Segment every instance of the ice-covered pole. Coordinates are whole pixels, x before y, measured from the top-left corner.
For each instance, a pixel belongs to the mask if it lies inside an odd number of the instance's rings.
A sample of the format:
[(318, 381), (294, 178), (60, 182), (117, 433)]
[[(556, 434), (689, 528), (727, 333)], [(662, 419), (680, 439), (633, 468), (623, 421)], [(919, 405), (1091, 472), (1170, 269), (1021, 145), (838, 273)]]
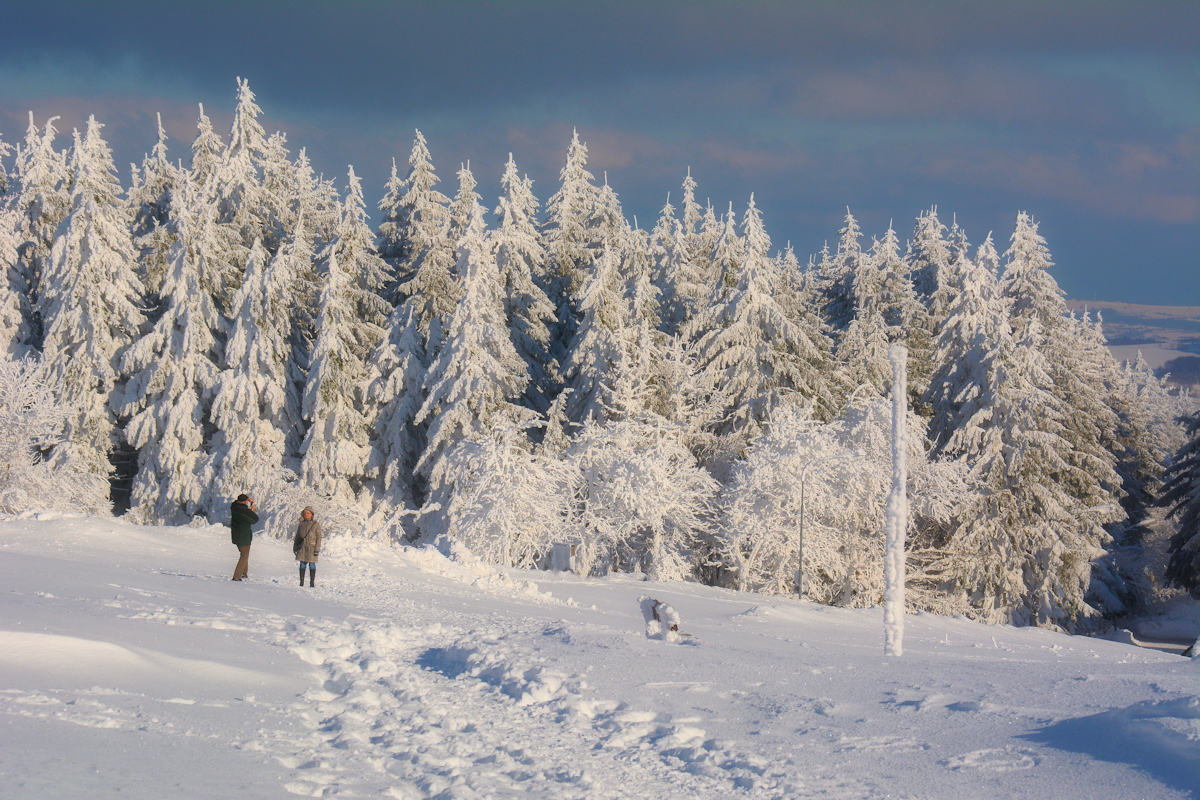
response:
[(893, 370), (892, 400), (892, 486), (887, 503), (886, 518), (884, 566), (885, 591), (884, 604), (885, 639), (885, 655), (902, 657), (905, 601), (905, 537), (909, 513), (906, 490), (907, 478), (906, 454), (907, 450), (907, 402), (906, 373), (907, 349), (902, 345), (892, 345), (887, 354)]

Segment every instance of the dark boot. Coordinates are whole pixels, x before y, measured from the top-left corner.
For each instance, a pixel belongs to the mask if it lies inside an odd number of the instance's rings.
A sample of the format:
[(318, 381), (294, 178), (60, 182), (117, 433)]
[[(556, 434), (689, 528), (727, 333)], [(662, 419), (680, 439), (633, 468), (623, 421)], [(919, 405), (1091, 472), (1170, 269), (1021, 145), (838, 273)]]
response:
[(302, 586), (304, 585), (304, 576), (305, 568), (302, 564), (299, 568), (299, 585)]
[(309, 572), (309, 586), (312, 587), (315, 585), (315, 567), (310, 567)]

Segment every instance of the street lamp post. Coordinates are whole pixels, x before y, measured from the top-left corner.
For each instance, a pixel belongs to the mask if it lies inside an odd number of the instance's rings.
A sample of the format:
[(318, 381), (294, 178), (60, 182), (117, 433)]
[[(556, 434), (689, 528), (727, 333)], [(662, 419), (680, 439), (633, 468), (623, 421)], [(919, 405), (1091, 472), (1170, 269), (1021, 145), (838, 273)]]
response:
[(863, 453), (841, 452), (808, 461), (801, 472), (800, 481), (800, 501), (798, 535), (798, 564), (796, 576), (798, 598), (803, 598), (803, 563), (804, 541), (805, 505), (806, 482), (809, 469), (819, 464), (854, 458), (864, 459)]

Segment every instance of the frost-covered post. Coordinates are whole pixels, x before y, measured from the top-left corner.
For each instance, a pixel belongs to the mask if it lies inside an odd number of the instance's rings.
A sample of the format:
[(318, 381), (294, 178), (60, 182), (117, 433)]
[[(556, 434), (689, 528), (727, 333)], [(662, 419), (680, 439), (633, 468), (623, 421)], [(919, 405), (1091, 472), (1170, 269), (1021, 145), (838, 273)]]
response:
[(902, 657), (905, 598), (905, 536), (909, 513), (906, 491), (907, 477), (906, 453), (907, 449), (906, 434), (907, 430), (906, 375), (907, 349), (902, 345), (892, 345), (887, 353), (893, 369), (892, 397), (892, 488), (887, 502), (884, 565), (885, 590), (884, 607), (885, 635), (885, 655)]

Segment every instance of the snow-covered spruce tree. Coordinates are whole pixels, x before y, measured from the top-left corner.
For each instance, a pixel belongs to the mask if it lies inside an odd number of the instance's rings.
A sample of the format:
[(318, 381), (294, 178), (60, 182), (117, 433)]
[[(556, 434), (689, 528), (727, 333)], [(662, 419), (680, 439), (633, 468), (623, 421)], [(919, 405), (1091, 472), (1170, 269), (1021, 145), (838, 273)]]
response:
[(868, 256), (862, 252), (859, 240), (862, 234), (857, 222), (848, 208), (843, 227), (839, 232), (840, 236), (837, 251), (831, 258), (822, 258), (818, 268), (817, 285), (825, 318), (837, 337), (848, 327), (855, 314), (854, 278), (860, 271), (860, 261)]
[(891, 379), (891, 368), (888, 358), (890, 337), (880, 301), (884, 275), (879, 265), (888, 263), (890, 244), (876, 240), (870, 256), (858, 259), (852, 279), (852, 290), (855, 307), (854, 317), (840, 337), (836, 350), (837, 359), (844, 365), (847, 377), (854, 387), (865, 387), (876, 396), (884, 396)]
[[(803, 557), (804, 596), (828, 604), (860, 607), (881, 602), (883, 587), (883, 527), (886, 497), (891, 486), (891, 410), (887, 399), (875, 398), (849, 405), (838, 420), (824, 425), (813, 419), (808, 407), (789, 402), (777, 408), (765, 433), (753, 445), (722, 494), (721, 552), (739, 590), (796, 596), (801, 553)], [(920, 530), (947, 526), (970, 495), (962, 464), (929, 460), (924, 450), (924, 420), (910, 412), (907, 421), (908, 492), (914, 547), (921, 541)], [(945, 601), (929, 590), (909, 594), (917, 607), (945, 609)], [(920, 583), (924, 577), (913, 569), (909, 579)]]
[(547, 254), (548, 296), (555, 306), (559, 328), (556, 332), (556, 348), (552, 353), (561, 363), (563, 354), (573, 338), (578, 324), (578, 293), (593, 262), (595, 255), (591, 248), (594, 238), (588, 228), (598, 191), (592, 183), (593, 177), (586, 169), (588, 150), (575, 131), (568, 149), (566, 162), (560, 173), (560, 189), (548, 199), (542, 232)]
[(10, 192), (10, 181), (7, 169), (4, 162), (13, 148), (0, 138), (0, 204), (7, 204)]
[(47, 463), (40, 455), (62, 441), (64, 425), (73, 412), (58, 399), (60, 395), (43, 381), (43, 374), (35, 360), (29, 359), (11, 360), (0, 356), (0, 512), (12, 514), (45, 509), (104, 515), (111, 513), (108, 482), (101, 477), (87, 470), (82, 462)]
[(669, 336), (675, 336), (691, 316), (691, 307), (681, 290), (692, 269), (690, 263), (683, 225), (674, 215), (675, 210), (668, 197), (649, 239), (649, 252), (654, 264), (652, 279), (658, 290), (661, 309), (661, 330)]
[(1111, 470), (1119, 445), (1115, 442), (1116, 417), (1105, 401), (1110, 385), (1115, 383), (1117, 366), (1105, 347), (1102, 331), (1068, 314), (1063, 293), (1049, 272), (1052, 262), (1044, 239), (1038, 234), (1037, 225), (1027, 215), (1019, 214), (999, 286), (1002, 294), (1011, 304), (1014, 333), (1018, 333), (1034, 318), (1042, 327), (1045, 354), (1050, 364), (1056, 392), (1068, 406), (1079, 411), (1071, 418), (1072, 444), (1082, 457), (1104, 462), (1085, 467), (1097, 482), (1110, 485), (1116, 482)]
[(449, 209), (449, 225), (446, 234), (450, 241), (457, 242), (461, 240), (470, 224), (475, 208), (482, 204), (482, 197), (476, 192), (477, 182), (473, 175), (468, 163), (460, 166), (457, 176), (459, 187)]
[(625, 356), (633, 322), (632, 312), (620, 271), (621, 255), (617, 246), (608, 246), (580, 288), (578, 304), (582, 317), (571, 343), (563, 372), (566, 385), (572, 392), (567, 402), (567, 415), (573, 422), (581, 422), (593, 416), (600, 420), (608, 419), (607, 407), (612, 404), (608, 382)]
[(938, 220), (936, 206), (919, 215), (904, 259), (918, 297), (924, 302), (936, 324), (942, 317), (945, 311), (942, 302), (947, 284), (952, 283), (949, 273), (950, 250), (946, 237), (948, 228)]
[[(675, 240), (671, 248), (674, 272), (673, 285), (660, 285), (666, 305), (665, 321), (672, 335), (683, 329), (691, 318), (706, 305), (711, 295), (712, 266), (711, 258), (716, 239), (709, 234), (716, 229), (706, 227), (706, 213), (695, 200), (696, 183), (690, 174), (690, 168), (682, 186), (682, 200), (681, 217), (674, 233)], [(715, 213), (710, 215), (715, 226)]]
[(719, 428), (726, 433), (753, 430), (763, 423), (784, 395), (796, 392), (814, 405), (816, 417), (830, 420), (841, 405), (836, 388), (843, 379), (835, 371), (828, 341), (819, 331), (800, 327), (775, 302), (770, 284), (773, 271), (767, 252), (770, 244), (752, 197), (743, 224), (745, 242), (736, 283), (723, 301), (715, 303), (694, 320), (691, 327), (705, 332), (696, 339), (699, 361), (728, 399), (727, 415)]
[(215, 513), (240, 493), (260, 494), (279, 483), (281, 471), (296, 472), (298, 465), (292, 456), (300, 444), (301, 419), (299, 397), (295, 381), (294, 286), (303, 278), (298, 273), (303, 260), (286, 245), (273, 260), (258, 241), (254, 243), (247, 258), (244, 279), (232, 298), (233, 314), (225, 349), (225, 367), (218, 379), (211, 411), (215, 431), (212, 439), (210, 513)]
[[(928, 312), (918, 298), (906, 265), (900, 257), (898, 236), (890, 223), (889, 228), (872, 249), (872, 257), (880, 274), (880, 294), (877, 302), (886, 323), (892, 332), (891, 337), (893, 341), (904, 343), (909, 352), (911, 363), (916, 356), (918, 367), (923, 353), (926, 361), (932, 349), (932, 338), (929, 331), (935, 326), (927, 320)], [(909, 377), (913, 376), (910, 362)], [(910, 397), (913, 392), (910, 381)]]
[[(891, 280), (886, 281), (885, 292), (894, 314), (902, 318), (903, 342), (909, 350), (908, 369), (910, 404), (926, 417), (930, 411), (921, 405), (921, 400), (929, 386), (929, 376), (938, 367), (933, 362), (933, 352), (942, 321), (958, 291), (959, 277), (964, 266), (956, 263), (957, 271), (951, 269), (952, 249), (946, 239), (947, 229), (939, 221), (934, 208), (920, 214), (901, 267), (894, 272)], [(965, 238), (960, 237), (958, 244), (965, 252), (966, 245)]]
[(710, 201), (705, 208), (699, 229), (694, 238), (694, 246), (688, 248), (699, 275), (703, 276), (705, 280), (703, 285), (708, 292), (700, 297), (701, 302), (706, 302), (711, 295), (711, 286), (715, 281), (716, 267), (712, 262), (712, 255), (716, 249), (726, 224), (718, 216)]
[(1170, 559), (1165, 575), (1172, 583), (1189, 590), (1193, 597), (1200, 598), (1200, 412), (1195, 412), (1188, 421), (1186, 432), (1192, 439), (1179, 449), (1167, 471), (1166, 482), (1157, 504), (1169, 508), (1169, 514), (1178, 520), (1179, 528), (1169, 542)]
[[(296, 165), (291, 162), (285, 133), (276, 132), (265, 139), (258, 163), (260, 171), (259, 204), (256, 215), (264, 222), (260, 234), (260, 241), (268, 252), (276, 253), (289, 231), (293, 230), (301, 203), (305, 204), (310, 212), (308, 220), (311, 228), (318, 229), (319, 225), (311, 213), (316, 205), (310, 197), (301, 197), (317, 181), (311, 174), (311, 168), (302, 150)], [(307, 170), (307, 174), (301, 175), (301, 170)], [(310, 184), (302, 188), (301, 182)]]
[[(1089, 340), (1077, 322), (1068, 317), (1062, 291), (1047, 270), (1052, 264), (1043, 238), (1037, 233), (1037, 225), (1025, 214), (1019, 214), (1000, 283), (1001, 294), (1011, 305), (1014, 333), (1021, 340), (1025, 330), (1036, 321), (1040, 333), (1034, 338), (1046, 360), (1051, 381), (1049, 389), (1067, 411), (1062, 420), (1062, 435), (1069, 447), (1065, 454), (1071, 468), (1061, 476), (1061, 488), (1086, 509), (1104, 509), (1102, 523), (1116, 522), (1121, 516), (1122, 480), (1115, 467), (1122, 447), (1118, 438), (1119, 419), (1108, 404), (1106, 381), (1113, 379), (1116, 366), (1098, 339)], [(1107, 559), (1094, 562), (1090, 600), (1099, 610), (1113, 614), (1123, 613), (1130, 593)], [(1108, 544), (1107, 534), (1093, 538), (1096, 545)]]
[(130, 207), (133, 213), (132, 232), (136, 241), (143, 239), (157, 227), (166, 226), (171, 208), (172, 196), (182, 176), (181, 167), (171, 163), (168, 156), (167, 136), (162, 126), (161, 115), (157, 117), (157, 130), (158, 136), (155, 146), (143, 158), (140, 169), (131, 163), (131, 183), (127, 195)]
[(376, 292), (386, 283), (385, 265), (372, 251), (360, 184), (351, 167), (346, 207), (335, 237), (319, 258), (319, 292), (314, 344), (302, 404), (302, 415), (309, 427), (302, 448), (301, 479), (317, 493), (344, 507), (353, 504), (369, 473), (370, 425), (362, 410), (360, 393), (367, 383), (368, 370), (366, 361), (384, 333), (386, 303)]
[(545, 412), (559, 380), (557, 363), (550, 354), (552, 327), (555, 323), (555, 308), (541, 287), (544, 281), (545, 249), (536, 225), (538, 202), (532, 191), (532, 180), (519, 176), (511, 153), (501, 179), (502, 194), (494, 212), (498, 218), (498, 226), (491, 238), (505, 298), (505, 311), (514, 345), (526, 364), (531, 380), (524, 397), (525, 403), (540, 413)]
[(423, 426), (418, 426), (415, 421), (424, 399), (422, 387), (425, 376), (423, 341), (417, 326), (416, 314), (411, 305), (406, 304), (395, 308), (388, 320), (385, 334), (368, 361), (368, 376), (364, 402), (366, 414), (373, 427), (374, 439), (367, 474), (376, 475), (378, 483), (373, 493), (375, 504), (373, 512), (380, 527), (388, 531), (392, 539), (412, 539), (417, 533), (412, 516), (423, 500), (423, 478), (416, 488), (415, 466), (423, 450)]
[[(1099, 448), (1104, 451), (1102, 458), (1111, 458), (1112, 468), (1120, 478), (1121, 488), (1115, 495), (1130, 512), (1136, 508), (1142, 513), (1151, 492), (1156, 491), (1162, 467), (1169, 452), (1155, 452), (1142, 435), (1137, 434), (1130, 423), (1132, 418), (1147, 413), (1145, 408), (1131, 409), (1132, 394), (1128, 393), (1124, 371), (1108, 349), (1101, 319), (1085, 311), (1079, 318), (1072, 314), (1068, 320), (1068, 327), (1076, 362), (1072, 371), (1081, 385), (1074, 390), (1075, 405), (1085, 407), (1091, 404), (1103, 405), (1103, 410), (1086, 429), (1093, 449)], [(1120, 542), (1120, 528), (1113, 528), (1114, 535)], [(1166, 426), (1178, 430), (1177, 424)]]
[[(306, 152), (306, 148), (301, 148), (294, 166), (294, 172), (297, 188), (297, 195), (292, 204), (298, 214), (301, 210), (307, 215), (311, 214), (315, 221), (314, 228), (316, 241), (328, 242), (338, 235), (337, 231), (342, 222), (345, 213), (344, 204), (334, 179), (316, 174)], [(363, 220), (369, 219), (364, 210)], [(371, 238), (373, 248), (374, 233)]]
[(874, 396), (883, 397), (887, 392), (887, 387), (890, 383), (887, 355), (890, 344), (887, 327), (879, 311), (869, 306), (854, 317), (839, 339), (836, 352), (837, 359), (843, 367), (846, 379), (857, 389), (867, 391)]
[(805, 271), (800, 265), (794, 250), (789, 243), (782, 252), (776, 254), (774, 268), (776, 279), (775, 294), (777, 301), (786, 314), (793, 320), (807, 319), (813, 308), (811, 286)]
[(229, 143), (223, 154), (221, 163), (213, 176), (213, 196), (217, 204), (218, 222), (232, 226), (237, 232), (243, 245), (249, 248), (256, 239), (268, 244), (267, 220), (262, 216), (266, 205), (262, 192), (262, 168), (267, 148), (266, 134), (258, 120), (262, 112), (248, 86), (248, 82), (238, 77), (238, 93)]
[(343, 271), (335, 253), (327, 253), (322, 260), (321, 277), (323, 285), (319, 294), (316, 335), (303, 398), (302, 415), (308, 425), (302, 447), (301, 471), (303, 480), (319, 494), (329, 497), (342, 506), (354, 505), (358, 491), (365, 481), (370, 451), (368, 425), (356, 402), (356, 394), (365, 377), (365, 364), (353, 350), (354, 328), (366, 327), (357, 318), (351, 294), (354, 288), (352, 278)]
[(681, 186), (682, 196), (681, 216), (680, 220), (687, 250), (687, 258), (693, 262), (706, 255), (710, 248), (705, 247), (700, 240), (704, 223), (705, 212), (695, 200), (695, 192), (697, 185), (690, 173), (690, 167)]
[[(647, 233), (626, 228), (617, 245), (607, 248), (600, 266), (620, 255), (620, 268), (606, 280), (601, 274), (593, 275), (595, 294), (603, 300), (593, 315), (590, 310), (576, 338), (582, 346), (590, 339), (594, 361), (610, 361), (610, 369), (594, 371), (595, 402), (591, 410), (581, 415), (601, 421), (633, 420), (661, 431), (670, 430), (699, 458), (718, 456), (717, 438), (708, 430), (718, 422), (725, 409), (725, 396), (711, 385), (712, 376), (701, 370), (690, 347), (680, 336), (671, 337), (661, 332), (659, 290), (652, 280), (653, 270)], [(605, 319), (617, 319), (616, 330), (606, 328)], [(614, 279), (619, 282), (615, 289), (604, 290)]]
[(607, 172), (603, 185), (596, 190), (595, 201), (587, 220), (587, 226), (590, 237), (589, 247), (592, 253), (593, 262), (603, 255), (606, 247), (619, 241), (630, 226), (626, 220), (618, 197), (615, 191), (607, 182)]
[[(232, 295), (240, 285), (247, 260), (251, 243), (243, 243), (241, 230), (232, 224), (220, 224), (209, 231), (211, 241), (205, 246), (212, 263), (221, 265), (223, 274), (215, 290), (214, 299), (223, 316), (232, 316)], [(196, 189), (196, 203), (218, 207), (217, 180), (225, 155), (225, 147), (201, 105), (197, 136), (191, 146), (191, 165), (181, 179), (189, 181)]]
[[(425, 197), (419, 195), (414, 199), (426, 202), (419, 215), (415, 209), (408, 210), (411, 227), (407, 236), (409, 256), (398, 268), (399, 275), (404, 281), (397, 289), (400, 302), (412, 307), (426, 357), (432, 361), (440, 350), (446, 334), (446, 328), (462, 297), (462, 288), (456, 274), (457, 242), (449, 237), (451, 222), (449, 211), (436, 205), (437, 192)], [(418, 175), (424, 179), (432, 178), (432, 172), (422, 170)], [(416, 193), (416, 184), (411, 184), (409, 194)], [(418, 155), (415, 143), (414, 156)], [(417, 143), (423, 146), (423, 138)]]
[(31, 318), (31, 309), (19, 266), (15, 232), (12, 223), (12, 215), (0, 204), (0, 355), (12, 358), (22, 358), (34, 352), (32, 345), (33, 332)]
[(711, 383), (716, 376), (700, 367), (694, 350), (679, 336), (662, 340), (653, 350), (639, 351), (646, 365), (636, 374), (646, 375), (648, 380), (644, 390), (644, 410), (655, 418), (676, 427), (681, 441), (696, 457), (699, 463), (720, 482), (724, 483), (728, 477), (731, 464), (742, 457), (740, 437), (722, 437), (713, 433), (724, 415), (728, 404), (727, 394)]
[(994, 245), (992, 233), (990, 231), (985, 240), (979, 247), (976, 252), (975, 262), (978, 266), (987, 270), (994, 278), (998, 276), (1000, 271), (1000, 257)]
[(627, 308), (627, 325), (618, 339), (622, 352), (610, 373), (601, 378), (605, 387), (603, 412), (596, 419), (641, 418), (648, 414), (657, 416), (659, 394), (665, 374), (663, 370), (667, 338), (659, 329), (658, 289), (651, 280), (652, 270), (648, 246), (648, 237), (644, 231), (627, 229), (618, 246), (622, 253), (624, 280), (623, 292)]
[(142, 168), (133, 167), (128, 199), (133, 213), (133, 237), (146, 236), (157, 225), (167, 224), (173, 195), (180, 179), (180, 168), (171, 162), (167, 155), (167, 133), (162, 126), (162, 114), (158, 114), (158, 139), (154, 146), (142, 159)]
[(538, 566), (555, 542), (578, 538), (571, 516), (577, 474), (566, 462), (532, 448), (525, 430), (510, 420), (501, 420), (496, 428), (486, 435), (461, 441), (445, 453), (439, 461), (432, 479), (435, 484), (454, 486), (447, 515), (449, 535), (485, 562), (526, 569)]
[(1003, 328), (984, 361), (988, 382), (973, 411), (953, 432), (943, 451), (966, 460), (982, 492), (980, 500), (962, 513), (962, 522), (948, 545), (943, 575), (949, 593), (963, 593), (981, 618), (991, 621), (1061, 627), (1069, 631), (1087, 629), (1099, 612), (1088, 602), (1097, 587), (1092, 586), (1092, 562), (1104, 555), (1103, 547), (1111, 540), (1103, 527), (1120, 513), (1115, 503), (1097, 505), (1083, 502), (1071, 491), (1087, 479), (1072, 462), (1072, 446), (1068, 437), (1067, 418), (1074, 412), (1054, 394), (1050, 367), (1044, 354), (1040, 323), (1034, 318), (1025, 326), (1023, 338), (1017, 341)]
[(121, 380), (118, 364), (121, 354), (138, 335), (145, 316), (141, 307), (142, 286), (135, 272), (136, 255), (129, 230), (130, 214), (113, 166), (111, 152), (100, 136), (101, 125), (90, 116), (85, 136), (75, 132), (71, 172), (73, 179), (70, 212), (58, 230), (38, 301), (44, 328), (42, 368), (47, 380), (62, 393), (62, 402), (76, 410), (67, 423), (65, 439), (55, 447), (53, 457), (57, 465), (78, 459), (93, 474), (108, 477), (114, 470), (108, 459), (116, 444), (116, 421), (107, 404)]
[[(1120, 366), (1116, 384), (1110, 396), (1110, 403), (1120, 419), (1119, 435), (1126, 452), (1118, 469), (1126, 479), (1127, 496), (1123, 501), (1128, 512), (1135, 497), (1140, 507), (1149, 498), (1156, 497), (1160, 488), (1163, 469), (1180, 442), (1173, 448), (1163, 446), (1171, 430), (1183, 432), (1181, 428), (1172, 421), (1156, 424), (1151, 423), (1156, 390), (1160, 386), (1158, 378), (1141, 372), (1146, 366), (1139, 350), (1137, 361), (1132, 364), (1128, 361)], [(1131, 482), (1137, 484), (1137, 489), (1130, 486)], [(1137, 518), (1130, 513), (1130, 521)]]
[[(394, 160), (390, 178), (385, 187), (385, 195), (378, 205), (383, 218), (379, 226), (377, 249), (381, 257), (391, 265), (399, 283), (404, 283), (414, 275), (419, 267), (418, 259), (437, 242), (445, 238), (444, 229), (447, 223), (449, 199), (435, 188), (440, 179), (436, 176), (427, 144), (421, 132), (417, 129), (408, 161), (409, 167), (405, 179), (399, 179)], [(403, 298), (393, 295), (393, 300), (398, 303)]]
[(317, 177), (303, 147), (294, 162), (289, 161), (285, 135), (277, 132), (269, 137), (262, 159), (261, 168), (262, 177), (260, 218), (264, 221), (264, 244), (271, 253), (277, 251), (294, 227), (299, 216), (303, 213), (309, 233), (316, 242), (328, 242), (334, 238), (343, 215), (342, 205), (336, 188), (331, 180)]
[(1036, 223), (1022, 211), (1017, 216), (1016, 223), (1005, 258), (1004, 270), (999, 279), (1000, 292), (1010, 302), (1014, 336), (1022, 337), (1031, 321), (1036, 320), (1044, 332), (1056, 331), (1066, 325), (1067, 309), (1063, 292), (1048, 271), (1053, 264), (1045, 240), (1038, 232)]
[(701, 330), (700, 320), (705, 310), (715, 304), (724, 302), (737, 285), (741, 269), (741, 263), (745, 255), (746, 244), (738, 234), (736, 226), (736, 215), (730, 202), (729, 211), (723, 216), (721, 232), (715, 241), (709, 257), (709, 269), (708, 282), (705, 286), (705, 299), (692, 318), (694, 323), (686, 329), (696, 339), (700, 338), (708, 329)]
[(718, 483), (701, 467), (670, 425), (661, 427), (638, 420), (628, 419), (603, 425), (590, 419), (575, 437), (563, 458), (578, 475), (573, 518), (584, 539), (576, 560), (582, 574), (602, 574), (609, 571), (644, 571), (654, 580), (682, 580), (691, 576), (697, 568), (698, 543), (709, 535)]
[(29, 279), (19, 260), (18, 246), (16, 197), (15, 187), (10, 183), (2, 160), (11, 148), (0, 140), (0, 355), (20, 359), (33, 352), (33, 333), (32, 306), (29, 301)]
[(930, 315), (940, 323), (956, 299), (961, 286), (963, 273), (972, 266), (969, 250), (970, 246), (965, 231), (958, 225), (955, 217), (947, 234), (946, 247), (947, 262), (937, 275), (937, 286), (929, 303)]
[[(369, 227), (361, 181), (351, 165), (348, 169), (346, 198), (338, 207), (340, 216), (334, 230), (335, 240), (331, 242), (331, 248), (340, 252), (340, 261), (345, 269), (353, 278), (357, 293), (356, 307), (362, 321), (381, 328), (385, 325), (392, 308), (381, 296), (390, 279), (388, 265), (378, 254), (375, 248), (375, 238)], [(357, 345), (362, 353), (368, 353), (377, 345), (382, 335), (379, 331), (373, 333), (374, 338), (356, 339)]]
[(225, 146), (213, 127), (211, 120), (205, 113), (202, 103), (199, 107), (199, 117), (197, 123), (197, 135), (191, 146), (191, 161), (187, 176), (196, 186), (204, 188), (210, 199), (216, 188), (211, 184), (221, 164)]
[[(416, 423), (428, 422), (427, 444), (415, 467), (422, 476), (432, 476), (442, 455), (460, 441), (487, 434), (503, 423), (521, 424), (537, 416), (512, 402), (521, 396), (529, 380), (526, 368), (509, 337), (498, 270), (485, 232), (482, 207), (477, 205), (469, 226), (459, 246), (458, 272), (463, 276), (463, 297), (450, 320), (445, 343), (428, 370), (424, 383), (426, 398), (415, 419)], [(423, 531), (435, 535), (445, 531), (445, 512), (453, 486), (432, 483), (429, 504), (439, 504), (444, 512), (424, 518)]]
[(129, 518), (142, 524), (178, 524), (205, 510), (202, 506), (207, 490), (207, 458), (209, 403), (219, 370), (216, 334), (222, 323), (212, 298), (222, 270), (210, 260), (209, 245), (215, 209), (196, 202), (196, 189), (186, 183), (171, 199), (169, 224), (175, 241), (168, 254), (168, 271), (162, 280), (160, 306), (154, 326), (127, 349), (122, 358), (122, 372), (130, 376), (119, 398), (114, 396), (113, 405), (119, 416), (127, 421), (124, 437), (138, 453), (138, 469), (133, 484)]
[[(383, 219), (377, 232), (376, 248), (394, 272), (406, 255), (406, 250), (400, 239), (397, 229), (400, 224), (399, 219), (404, 213), (400, 206), (401, 200), (405, 192), (405, 181), (400, 178), (395, 158), (393, 157), (390, 175), (384, 186), (384, 196), (377, 206), (383, 213)], [(396, 234), (396, 240), (391, 239)]]
[(1125, 364), (1122, 373), (1123, 385), (1129, 398), (1126, 414), (1144, 416), (1144, 421), (1129, 425), (1132, 437), (1145, 440), (1141, 445), (1130, 445), (1136, 450), (1144, 454), (1143, 460), (1165, 465), (1171, 457), (1186, 442), (1185, 427), (1180, 421), (1179, 398), (1170, 394), (1167, 384), (1167, 376), (1158, 377), (1144, 359), (1139, 351), (1135, 360)]
[(994, 275), (983, 263), (969, 264), (963, 273), (959, 295), (948, 309), (941, 326), (932, 360), (935, 367), (923, 400), (932, 412), (929, 428), (930, 441), (935, 452), (941, 452), (951, 437), (980, 412), (979, 404), (989, 388), (988, 359), (996, 347), (1009, 333), (1007, 302), (999, 296)]
[[(1116, 456), (1114, 468), (1121, 481), (1119, 499), (1123, 513), (1122, 518), (1108, 524), (1107, 528), (1113, 539), (1109, 554), (1094, 566), (1093, 585), (1106, 602), (1098, 607), (1111, 616), (1131, 611), (1140, 600), (1153, 592), (1152, 579), (1142, 565), (1142, 548), (1153, 503), (1160, 490), (1163, 468), (1170, 457), (1170, 448), (1160, 448), (1160, 432), (1152, 429), (1150, 408), (1130, 382), (1130, 373), (1115, 361), (1108, 349), (1099, 316), (1093, 321), (1086, 311), (1081, 318), (1069, 320), (1076, 331), (1078, 366), (1075, 371), (1099, 388), (1104, 403), (1115, 416), (1114, 429), (1104, 429), (1103, 447)], [(1182, 433), (1181, 427), (1172, 419), (1162, 426), (1161, 434)]]
[(53, 124), (59, 117), (48, 118), (43, 130), (39, 131), (30, 112), (24, 144), (18, 151), (14, 166), (17, 185), (13, 208), (18, 256), (16, 291), (28, 293), (31, 305), (32, 344), (39, 350), (44, 334), (43, 308), (39, 298), (43, 292), (43, 274), (50, 268), (51, 252), (59, 226), (71, 208), (71, 177), (65, 154), (55, 151), (53, 143), (58, 133)]
[(1103, 333), (1085, 320), (1068, 318), (1059, 337), (1047, 336), (1045, 353), (1050, 364), (1056, 392), (1073, 412), (1067, 421), (1067, 437), (1072, 446), (1072, 462), (1079, 470), (1080, 483), (1067, 487), (1084, 503), (1093, 506), (1116, 503), (1124, 496), (1123, 480), (1116, 467), (1125, 449), (1119, 435), (1120, 421), (1112, 406), (1112, 398), (1120, 379), (1118, 366), (1105, 345)]
[(629, 243), (623, 247), (627, 254), (624, 272), (626, 279), (625, 287), (626, 295), (629, 299), (634, 323), (648, 335), (652, 332), (656, 334), (660, 334), (662, 304), (660, 291), (653, 281), (655, 267), (650, 250), (650, 235), (639, 229), (632, 229), (626, 226), (626, 235)]
[[(289, 284), (280, 283), (285, 301), (289, 303), (288, 313), (292, 325), (286, 335), (291, 346), (288, 368), (288, 387), (296, 396), (297, 408), (301, 406), (316, 330), (319, 282), (316, 267), (316, 242), (313, 237), (306, 210), (302, 209), (297, 218), (296, 228), (292, 231), (270, 263), (269, 269), (280, 274), (272, 277), (273, 282), (288, 277)], [(288, 456), (298, 458), (302, 455), (301, 443), (305, 436), (307, 428), (301, 413), (300, 421), (288, 432)]]
[[(168, 230), (168, 221), (173, 197), (182, 179), (181, 169), (169, 161), (166, 134), (162, 126), (161, 115), (158, 115), (158, 139), (151, 152), (144, 157), (140, 171), (134, 166), (128, 196), (129, 204), (133, 213), (132, 230), (135, 243), (139, 249), (144, 287), (149, 296), (157, 296), (169, 266), (168, 252), (174, 240)], [(202, 199), (197, 196), (193, 202), (198, 204)], [(194, 208), (193, 213), (199, 213), (200, 209)]]
[[(896, 242), (886, 234), (883, 240), (873, 239), (871, 251), (852, 264), (854, 271), (850, 274), (851, 290), (854, 306), (854, 316), (858, 317), (868, 313), (883, 314), (883, 307), (881, 303), (884, 275), (895, 255)], [(893, 238), (894, 233), (889, 226), (889, 232)]]

